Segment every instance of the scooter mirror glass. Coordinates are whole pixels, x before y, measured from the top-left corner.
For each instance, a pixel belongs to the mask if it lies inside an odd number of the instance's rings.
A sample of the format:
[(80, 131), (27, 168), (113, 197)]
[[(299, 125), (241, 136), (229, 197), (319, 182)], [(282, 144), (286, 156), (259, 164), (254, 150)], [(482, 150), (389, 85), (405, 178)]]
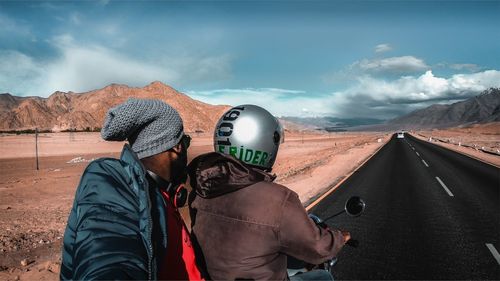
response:
[(345, 208), (346, 213), (351, 216), (355, 217), (361, 215), (365, 208), (365, 203), (361, 198), (357, 196), (353, 196), (346, 201)]

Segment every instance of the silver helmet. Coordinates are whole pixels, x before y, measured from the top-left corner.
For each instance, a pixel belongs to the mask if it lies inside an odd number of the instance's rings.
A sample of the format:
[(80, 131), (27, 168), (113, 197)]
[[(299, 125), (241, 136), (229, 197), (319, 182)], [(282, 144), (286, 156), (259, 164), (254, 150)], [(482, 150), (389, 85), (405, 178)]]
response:
[(266, 110), (256, 105), (241, 105), (232, 108), (223, 115), (219, 120), (216, 126), (214, 134), (214, 145), (215, 151), (232, 156), (250, 165), (268, 170), (271, 170), (276, 158), (278, 150), (280, 144), (284, 142), (284, 133), (283, 128), (277, 118)]

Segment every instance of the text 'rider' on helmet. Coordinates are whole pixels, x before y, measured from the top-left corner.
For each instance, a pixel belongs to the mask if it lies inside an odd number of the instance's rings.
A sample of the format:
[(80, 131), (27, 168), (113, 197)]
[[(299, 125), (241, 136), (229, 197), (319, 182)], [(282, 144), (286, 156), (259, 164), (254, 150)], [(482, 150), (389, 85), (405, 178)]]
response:
[(215, 151), (232, 156), (250, 165), (268, 170), (271, 170), (276, 158), (280, 143), (284, 142), (284, 132), (279, 120), (266, 110), (256, 105), (241, 105), (232, 108), (223, 115), (219, 120), (216, 126), (214, 134), (214, 145)]

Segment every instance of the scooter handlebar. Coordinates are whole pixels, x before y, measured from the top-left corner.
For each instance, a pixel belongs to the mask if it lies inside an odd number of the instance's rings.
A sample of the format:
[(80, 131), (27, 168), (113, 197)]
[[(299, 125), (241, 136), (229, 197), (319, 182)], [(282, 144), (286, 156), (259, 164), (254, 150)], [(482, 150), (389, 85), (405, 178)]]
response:
[[(345, 243), (345, 244), (355, 248), (358, 247), (359, 243), (359, 241), (351, 238), (350, 233), (345, 231), (340, 230), (344, 236), (344, 239), (348, 239)], [(309, 216), (314, 222), (318, 227), (325, 229), (330, 229), (328, 225), (322, 220), (318, 217), (313, 214), (310, 214)], [(346, 234), (347, 236), (349, 238), (346, 238)]]

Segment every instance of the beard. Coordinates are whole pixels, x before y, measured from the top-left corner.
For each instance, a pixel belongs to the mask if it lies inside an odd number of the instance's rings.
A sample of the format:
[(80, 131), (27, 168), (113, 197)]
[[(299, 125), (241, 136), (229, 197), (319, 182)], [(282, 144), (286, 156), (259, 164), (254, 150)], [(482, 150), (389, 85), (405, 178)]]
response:
[(187, 178), (187, 151), (183, 150), (178, 156), (176, 160), (172, 162), (171, 167), (171, 180), (173, 185), (176, 186), (186, 182)]

